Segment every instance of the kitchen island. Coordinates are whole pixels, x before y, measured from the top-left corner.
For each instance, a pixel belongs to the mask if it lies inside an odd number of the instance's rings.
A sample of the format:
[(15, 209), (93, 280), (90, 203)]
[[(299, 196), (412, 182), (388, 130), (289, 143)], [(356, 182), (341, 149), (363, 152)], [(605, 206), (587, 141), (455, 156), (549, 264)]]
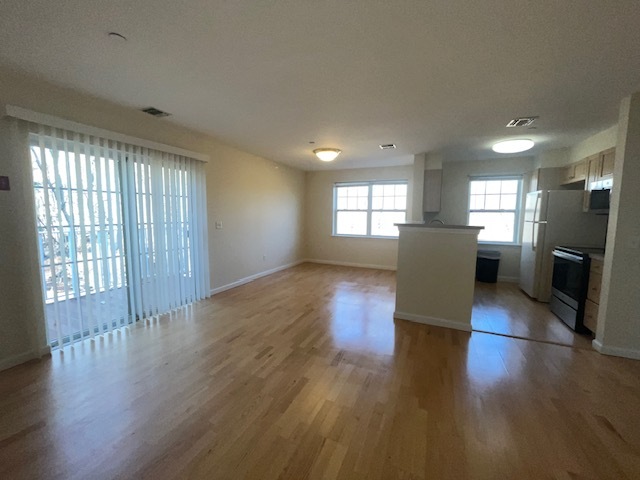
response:
[(399, 232), (395, 318), (471, 332), (471, 316), (474, 292), (478, 234), (483, 227), (456, 225), (434, 225), (406, 223), (398, 224)]

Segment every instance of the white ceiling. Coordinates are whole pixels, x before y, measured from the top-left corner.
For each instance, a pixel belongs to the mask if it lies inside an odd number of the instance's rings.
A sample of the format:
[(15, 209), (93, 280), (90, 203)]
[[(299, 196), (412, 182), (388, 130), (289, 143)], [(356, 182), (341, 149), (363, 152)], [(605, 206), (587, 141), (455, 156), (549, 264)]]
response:
[[(516, 134), (539, 141), (534, 152), (570, 145), (615, 123), (620, 99), (640, 88), (640, 2), (636, 0), (504, 0), (482, 1), (266, 0), (258, 1), (228, 0), (2, 0), (0, 15), (0, 64), (134, 108), (154, 106), (174, 114), (167, 120), (201, 131), (252, 153), (305, 169), (359, 167), (410, 163), (413, 154), (439, 150), (451, 159), (496, 157), (489, 148), (494, 141), (515, 135), (503, 126), (514, 116), (539, 115), (535, 130), (521, 130)], [(313, 147), (338, 147), (344, 152), (332, 165), (321, 164), (310, 154)], [(118, 31), (129, 38), (125, 44), (108, 39), (108, 31)], [(397, 143), (396, 151), (380, 151), (379, 143)]]

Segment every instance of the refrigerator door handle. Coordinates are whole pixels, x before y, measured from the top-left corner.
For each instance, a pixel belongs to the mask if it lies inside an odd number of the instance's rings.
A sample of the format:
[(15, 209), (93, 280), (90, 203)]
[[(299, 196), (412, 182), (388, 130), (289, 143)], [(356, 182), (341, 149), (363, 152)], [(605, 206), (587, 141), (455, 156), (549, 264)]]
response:
[(536, 221), (538, 222), (533, 222), (532, 235), (532, 251), (536, 252), (537, 244), (537, 238), (539, 235), (539, 226), (541, 225), (543, 226), (547, 224), (547, 221)]
[(539, 202), (541, 198), (541, 192), (537, 192), (536, 198), (534, 206), (533, 217), (533, 221), (536, 222), (537, 222), (539, 218), (538, 214), (538, 210)]
[(537, 226), (537, 222), (533, 222), (531, 230), (531, 248), (534, 253), (536, 250), (536, 239), (537, 235), (536, 234)]

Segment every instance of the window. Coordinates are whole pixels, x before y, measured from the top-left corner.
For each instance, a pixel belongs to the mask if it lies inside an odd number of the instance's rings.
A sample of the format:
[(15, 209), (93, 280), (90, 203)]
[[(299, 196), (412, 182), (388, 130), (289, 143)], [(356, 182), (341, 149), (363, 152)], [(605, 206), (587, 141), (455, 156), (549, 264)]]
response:
[(485, 227), (479, 234), (478, 240), (482, 242), (507, 243), (516, 243), (518, 239), (519, 209), (522, 177), (512, 177), (472, 178), (470, 182), (469, 213), (469, 225), (476, 225)]
[(398, 237), (398, 229), (394, 224), (406, 222), (407, 186), (407, 181), (387, 181), (385, 182), (370, 182), (342, 183), (334, 185), (334, 235), (380, 237)]

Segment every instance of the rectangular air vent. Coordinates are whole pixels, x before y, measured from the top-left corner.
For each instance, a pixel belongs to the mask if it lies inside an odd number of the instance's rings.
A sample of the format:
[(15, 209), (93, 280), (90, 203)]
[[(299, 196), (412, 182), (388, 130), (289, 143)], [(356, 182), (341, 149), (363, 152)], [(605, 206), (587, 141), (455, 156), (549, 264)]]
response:
[(528, 117), (522, 117), (516, 118), (510, 121), (510, 122), (505, 126), (509, 128), (514, 127), (524, 127), (529, 126), (539, 117), (535, 116), (532, 116)]
[(380, 149), (384, 150), (391, 149), (395, 149), (396, 147), (396, 145), (394, 144), (381, 144), (379, 145)]
[(141, 110), (143, 112), (158, 118), (167, 117), (171, 115), (171, 114), (160, 110), (154, 107), (148, 107)]

